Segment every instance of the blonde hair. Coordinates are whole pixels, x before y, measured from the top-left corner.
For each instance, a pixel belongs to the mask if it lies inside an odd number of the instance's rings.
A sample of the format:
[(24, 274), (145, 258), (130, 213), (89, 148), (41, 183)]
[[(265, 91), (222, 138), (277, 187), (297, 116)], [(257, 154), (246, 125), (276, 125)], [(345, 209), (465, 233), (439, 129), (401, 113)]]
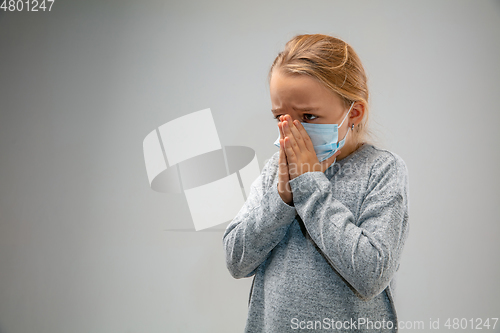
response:
[(286, 43), (285, 48), (275, 59), (269, 71), (268, 78), (268, 84), (274, 70), (278, 70), (282, 73), (288, 75), (308, 75), (316, 79), (330, 90), (340, 96), (346, 108), (349, 108), (353, 101), (363, 103), (365, 111), (361, 123), (357, 125), (352, 133), (354, 142), (364, 142), (369, 133), (367, 125), (369, 111), (368, 106), (369, 94), (366, 75), (359, 57), (350, 45), (342, 40), (328, 35), (320, 34), (302, 34), (294, 37)]

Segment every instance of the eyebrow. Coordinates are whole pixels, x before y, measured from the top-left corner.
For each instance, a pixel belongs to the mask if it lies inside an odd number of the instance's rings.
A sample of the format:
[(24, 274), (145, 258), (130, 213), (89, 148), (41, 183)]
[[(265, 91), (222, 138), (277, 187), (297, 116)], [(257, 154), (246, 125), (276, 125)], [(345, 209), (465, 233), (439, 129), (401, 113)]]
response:
[[(291, 107), (296, 110), (307, 111), (315, 111), (319, 108), (315, 107)], [(276, 109), (271, 109), (271, 110), (273, 113), (278, 112), (282, 109), (278, 108)]]

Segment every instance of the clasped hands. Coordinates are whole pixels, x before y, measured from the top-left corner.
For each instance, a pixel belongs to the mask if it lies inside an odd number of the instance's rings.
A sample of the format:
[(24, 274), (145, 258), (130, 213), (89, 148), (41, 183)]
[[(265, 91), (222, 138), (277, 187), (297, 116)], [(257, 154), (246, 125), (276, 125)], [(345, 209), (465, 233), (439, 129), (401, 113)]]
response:
[(340, 154), (340, 150), (326, 160), (319, 162), (312, 141), (301, 123), (297, 120), (292, 121), (291, 115), (282, 115), (279, 119), (278, 125), (280, 132), (279, 170), (278, 171), (278, 191), (283, 201), (289, 205), (293, 206), (293, 197), (289, 181), (307, 172), (319, 171), (324, 172), (334, 161), (336, 157)]

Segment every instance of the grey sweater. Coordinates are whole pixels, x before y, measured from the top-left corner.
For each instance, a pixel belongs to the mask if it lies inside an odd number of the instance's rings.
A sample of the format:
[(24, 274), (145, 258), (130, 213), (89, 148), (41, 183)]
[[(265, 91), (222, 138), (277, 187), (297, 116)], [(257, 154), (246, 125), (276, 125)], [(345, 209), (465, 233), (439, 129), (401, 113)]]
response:
[(293, 194), (293, 207), (283, 202), (277, 190), (278, 151), (267, 161), (260, 175), (252, 184), (247, 201), (226, 229), (223, 238), (227, 267), (234, 278), (254, 277), (250, 298), (246, 332), (274, 332), (278, 333), (304, 331), (371, 332), (397, 332), (397, 319), (393, 298), (394, 279), (409, 230), (409, 203), (408, 172), (404, 162), (397, 154), (365, 144), (348, 156), (334, 163), (324, 172), (307, 172), (289, 181)]

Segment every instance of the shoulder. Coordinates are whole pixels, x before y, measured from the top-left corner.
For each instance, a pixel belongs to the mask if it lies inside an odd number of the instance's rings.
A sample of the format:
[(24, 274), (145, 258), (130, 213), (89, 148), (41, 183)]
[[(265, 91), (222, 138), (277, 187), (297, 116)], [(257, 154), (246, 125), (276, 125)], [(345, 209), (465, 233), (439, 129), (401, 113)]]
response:
[(345, 161), (341, 161), (342, 165), (347, 163), (356, 164), (358, 163), (363, 164), (370, 169), (370, 174), (384, 173), (390, 170), (392, 170), (396, 172), (407, 173), (407, 167), (405, 162), (397, 153), (377, 147), (371, 144), (366, 143), (358, 152), (354, 152), (352, 158), (346, 158)]
[(366, 170), (366, 173), (363, 173), (365, 177), (375, 173), (383, 173), (388, 171), (389, 169), (400, 172), (407, 173), (407, 169), (406, 164), (402, 158), (397, 154), (388, 150), (377, 147), (372, 144), (366, 143), (365, 144), (349, 155), (336, 163), (340, 169), (346, 169), (353, 168), (357, 170)]
[(394, 152), (371, 145), (368, 150), (372, 160), (373, 160), (373, 166), (374, 170), (378, 169), (382, 169), (390, 167), (390, 168), (398, 170), (398, 171), (407, 173), (407, 167), (405, 162), (399, 155)]
[(350, 163), (354, 166), (359, 163), (359, 166), (363, 166), (362, 170), (366, 170), (362, 174), (367, 177), (368, 187), (368, 191), (384, 188), (384, 191), (393, 192), (391, 191), (403, 192), (407, 192), (408, 184), (408, 170), (405, 161), (396, 153), (389, 150), (380, 148), (370, 144), (365, 144), (350, 160), (345, 162), (344, 164)]

